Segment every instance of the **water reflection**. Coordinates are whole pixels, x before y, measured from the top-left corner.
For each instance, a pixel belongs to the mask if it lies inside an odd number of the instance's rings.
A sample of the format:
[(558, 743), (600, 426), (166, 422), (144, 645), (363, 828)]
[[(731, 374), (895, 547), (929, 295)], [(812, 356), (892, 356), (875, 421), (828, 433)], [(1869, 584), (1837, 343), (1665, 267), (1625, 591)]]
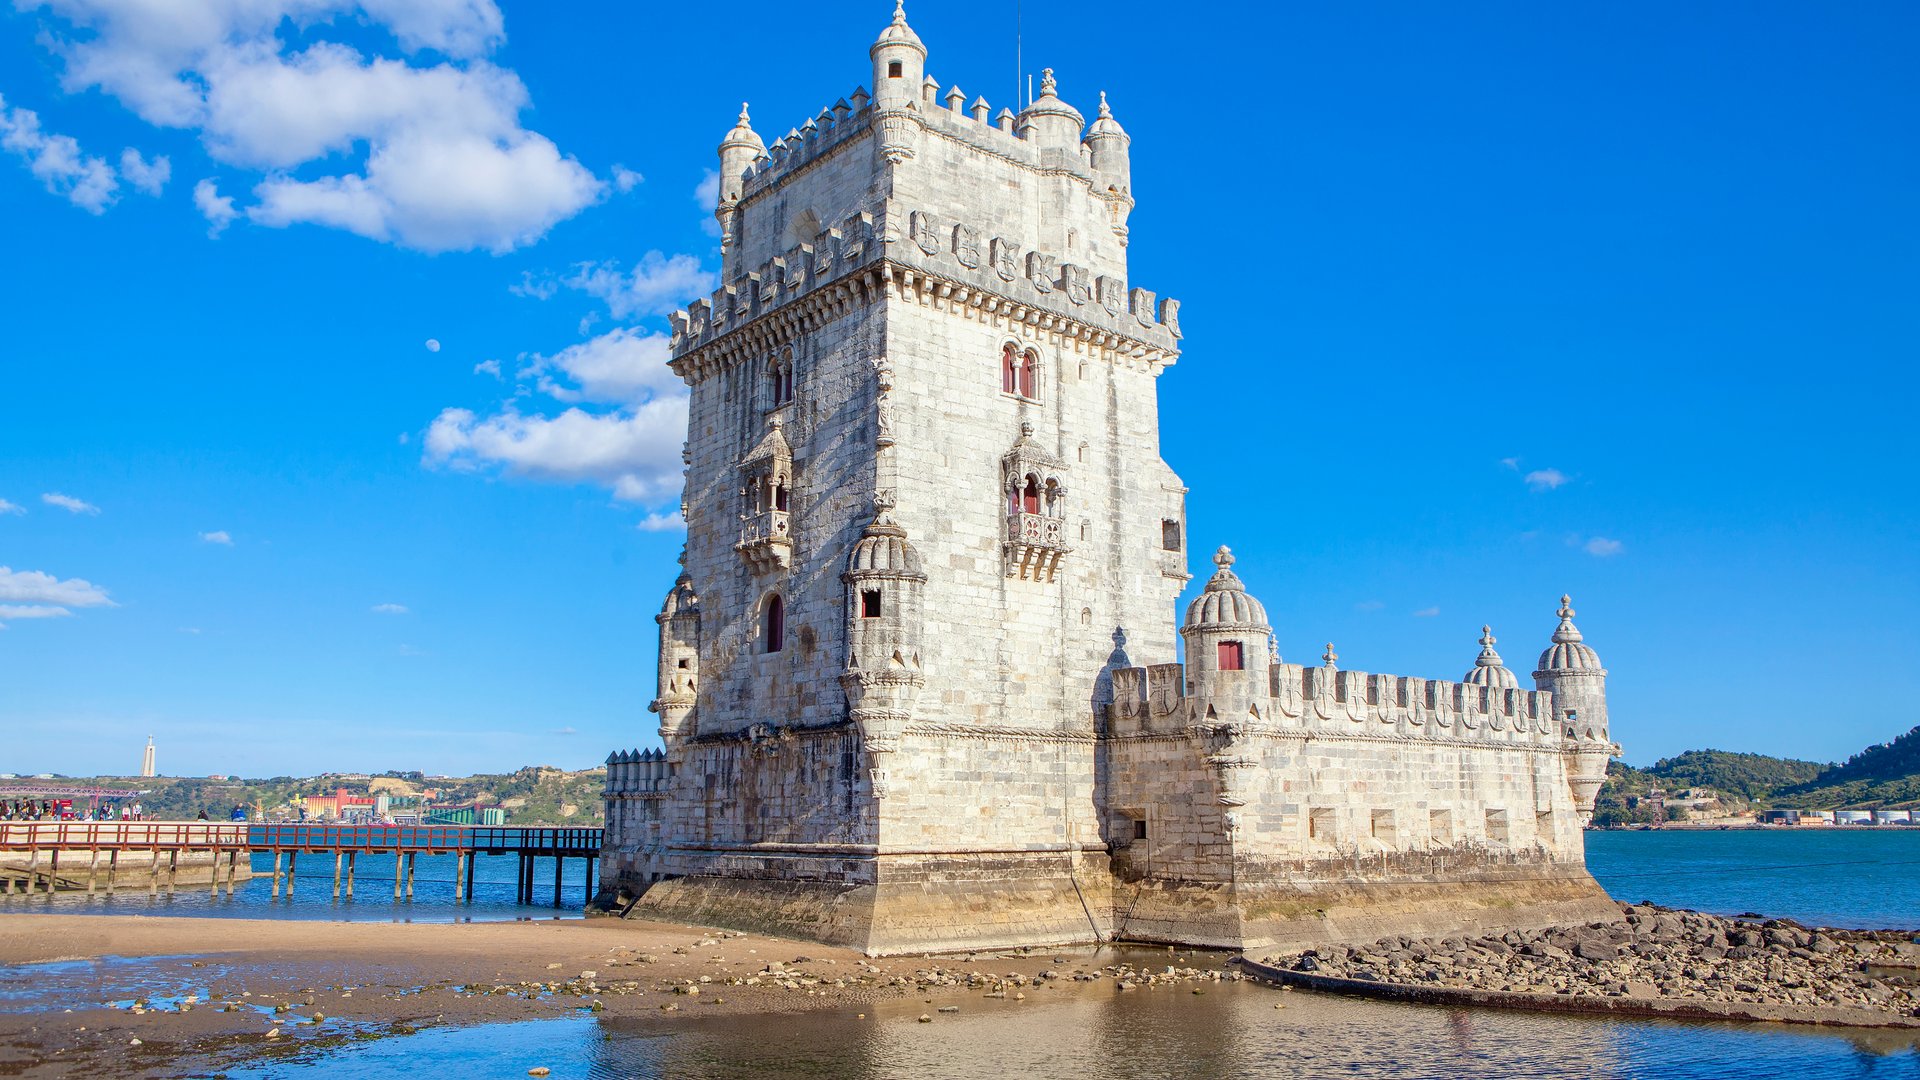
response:
[(962, 1012), (942, 1015), (919, 999), (870, 1007), (862, 1020), (852, 1010), (773, 1017), (538, 1021), (444, 1030), (277, 1061), (268, 1069), (226, 1068), (227, 1076), (406, 1076), (429, 1064), (436, 1072), (507, 1076), (545, 1065), (554, 1080), (668, 1077), (713, 1080), (771, 1076), (874, 1078), (1071, 1077), (1101, 1080), (1126, 1077), (1211, 1078), (1243, 1077), (1356, 1078), (1636, 1078), (1677, 1076), (1706, 1080), (1785, 1075), (1829, 1077), (1920, 1077), (1912, 1035), (1832, 1034), (1757, 1025), (1708, 1025), (1554, 1016), (1378, 1003), (1241, 985), (1118, 993), (1108, 983), (1037, 992), (1024, 1002), (958, 997)]

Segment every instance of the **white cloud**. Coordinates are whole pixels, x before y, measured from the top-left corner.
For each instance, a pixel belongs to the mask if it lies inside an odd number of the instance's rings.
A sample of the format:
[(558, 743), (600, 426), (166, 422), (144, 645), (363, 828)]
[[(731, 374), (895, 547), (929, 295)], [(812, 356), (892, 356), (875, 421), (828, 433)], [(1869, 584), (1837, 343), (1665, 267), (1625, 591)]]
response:
[(176, 632), (191, 635), (199, 635), (203, 632), (201, 628), (193, 627), (179, 627)]
[(202, 541), (210, 544), (233, 547), (233, 541), (229, 533), (223, 529), (209, 532), (202, 532), (198, 535)]
[(442, 345), (437, 339), (430, 338), (425, 341), (424, 346), (429, 352), (437, 353), (441, 351)]
[(665, 314), (683, 306), (688, 301), (711, 292), (717, 280), (715, 275), (702, 269), (698, 259), (684, 254), (668, 257), (657, 251), (648, 251), (630, 273), (623, 273), (616, 262), (579, 264), (563, 284), (601, 299), (616, 318)]
[(41, 497), (42, 503), (64, 509), (76, 514), (97, 515), (101, 512), (100, 508), (81, 499), (56, 492), (44, 493)]
[[(607, 403), (628, 403), (648, 400), (658, 395), (684, 392), (684, 382), (666, 365), (670, 355), (669, 339), (662, 334), (619, 328), (566, 349), (551, 357), (535, 355), (521, 375), (538, 377), (540, 390), (563, 402), (593, 401)], [(555, 372), (568, 378), (576, 387), (561, 386), (553, 378)]]
[(577, 730), (571, 726), (566, 726), (554, 730), (552, 734), (563, 736), (569, 736), (577, 734)]
[(65, 198), (74, 205), (96, 215), (101, 214), (117, 199), (118, 181), (113, 167), (101, 157), (85, 155), (76, 139), (69, 136), (49, 134), (41, 129), (38, 114), (32, 110), (8, 107), (0, 97), (0, 147), (18, 156), (49, 192)]
[(643, 175), (638, 172), (617, 164), (612, 169), (613, 182), (617, 191), (622, 194), (627, 194), (644, 181)]
[(129, 184), (142, 193), (153, 196), (159, 196), (172, 175), (170, 161), (166, 156), (157, 156), (149, 160), (143, 157), (137, 149), (127, 148), (122, 151), (120, 162), (120, 174)]
[(1434, 606), (1415, 611), (1411, 614), (1415, 617), (1422, 618), (1428, 618), (1437, 617), (1441, 612), (1440, 607)]
[(487, 374), (497, 379), (503, 378), (500, 362), (496, 359), (488, 359), (476, 364), (473, 369), (474, 374)]
[(15, 571), (0, 565), (0, 603), (24, 605), (49, 605), (63, 608), (80, 607), (110, 607), (115, 605), (104, 589), (82, 579), (61, 580), (40, 571)]
[(544, 301), (558, 293), (560, 285), (551, 276), (543, 273), (539, 278), (530, 272), (523, 271), (521, 282), (508, 287), (510, 292), (516, 295)]
[(1519, 458), (1515, 457), (1507, 457), (1501, 459), (1501, 464), (1508, 469), (1517, 471), (1519, 467)]
[(404, 605), (392, 603), (382, 603), (373, 606), (370, 610), (374, 613), (393, 615), (404, 615), (410, 613), (410, 609)]
[(26, 509), (5, 499), (0, 498), (0, 514), (25, 515)]
[(635, 525), (638, 530), (646, 532), (671, 532), (685, 530), (686, 524), (678, 510), (666, 513), (651, 513)]
[(497, 466), (509, 474), (563, 482), (593, 482), (612, 487), (617, 497), (640, 502), (668, 498), (680, 488), (681, 472), (680, 452), (686, 430), (688, 398), (680, 393), (598, 415), (575, 407), (551, 417), (523, 414), (511, 406), (499, 414), (482, 419), (467, 409), (445, 408), (427, 429), (423, 461), (429, 465), (472, 471)]
[(709, 236), (720, 237), (721, 232), (718, 220), (713, 215), (717, 208), (719, 195), (719, 175), (715, 170), (707, 169), (694, 192), (694, 199), (705, 213), (702, 223), (702, 228)]
[[(52, 16), (42, 37), (65, 61), (64, 85), (74, 93), (98, 87), (153, 125), (195, 130), (214, 159), (265, 175), (254, 189), (255, 205), (236, 211), (269, 228), (309, 222), (426, 251), (484, 248), (499, 252), (540, 239), (551, 227), (601, 198), (607, 185), (519, 120), (531, 100), (519, 76), (484, 59), (505, 40), (503, 18), (493, 0), (224, 0), (182, 5), (140, 0), (15, 0), (16, 7), (48, 9)], [(350, 23), (363, 21), (389, 29), (404, 56), (368, 55), (329, 36)], [(324, 174), (295, 178), (289, 171), (319, 161)]]
[(215, 182), (210, 179), (202, 179), (195, 185), (193, 196), (195, 205), (210, 224), (208, 237), (217, 236), (235, 220), (239, 215), (232, 198), (218, 194)]
[(16, 620), (40, 618), (68, 617), (73, 614), (68, 608), (54, 605), (0, 605), (0, 619), (12, 619)]
[(1582, 548), (1589, 554), (1597, 557), (1606, 558), (1621, 554), (1624, 550), (1624, 544), (1616, 539), (1595, 536), (1586, 541)]
[(1559, 470), (1554, 468), (1530, 471), (1524, 476), (1524, 482), (1535, 491), (1546, 491), (1555, 489), (1567, 483), (1569, 478)]

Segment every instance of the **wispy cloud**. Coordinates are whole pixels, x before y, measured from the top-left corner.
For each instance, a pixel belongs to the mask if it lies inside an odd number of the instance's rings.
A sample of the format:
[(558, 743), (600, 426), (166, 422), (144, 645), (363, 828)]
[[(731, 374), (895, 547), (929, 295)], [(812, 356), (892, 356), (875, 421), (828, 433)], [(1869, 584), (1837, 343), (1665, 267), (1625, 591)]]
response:
[(627, 194), (644, 181), (644, 176), (640, 173), (617, 163), (612, 170), (613, 183), (617, 191), (622, 194)]
[(535, 275), (531, 272), (523, 271), (521, 281), (508, 287), (510, 293), (519, 296), (543, 301), (551, 298), (559, 292), (560, 284), (549, 274)]
[(1500, 463), (1505, 467), (1511, 470), (1518, 471), (1521, 460), (1517, 457), (1507, 457), (1501, 459)]
[(476, 364), (473, 369), (473, 373), (490, 375), (496, 379), (502, 379), (502, 370), (500, 362), (496, 359), (488, 359)]
[(208, 237), (216, 237), (222, 232), (239, 216), (232, 197), (219, 195), (214, 179), (202, 179), (194, 187), (193, 198), (195, 206), (209, 223)]
[(637, 523), (636, 528), (646, 532), (668, 532), (684, 530), (687, 525), (678, 511), (667, 513), (651, 513)]
[(25, 508), (0, 497), (0, 514), (15, 515), (24, 515), (26, 512)]
[(1569, 478), (1559, 470), (1554, 468), (1530, 471), (1524, 478), (1524, 482), (1535, 491), (1547, 491), (1555, 489), (1567, 483)]
[(666, 255), (657, 250), (647, 252), (630, 271), (623, 271), (616, 261), (580, 263), (561, 283), (602, 300), (615, 318), (624, 319), (639, 316), (663, 315), (712, 290), (716, 282), (715, 275), (703, 269), (698, 259), (686, 254)]
[(234, 542), (228, 531), (222, 530), (216, 530), (208, 532), (202, 532), (198, 535), (202, 541), (209, 544), (232, 547)]
[(10, 619), (17, 620), (68, 617), (72, 608), (116, 606), (105, 589), (82, 579), (60, 579), (41, 571), (16, 571), (0, 565), (0, 620)]
[(553, 731), (553, 734), (563, 736), (571, 736), (577, 734), (577, 730), (571, 726), (564, 726)]
[(101, 512), (100, 508), (81, 499), (57, 492), (48, 492), (41, 496), (42, 503), (64, 509), (76, 514), (97, 515)]
[(1354, 607), (1356, 611), (1365, 612), (1370, 612), (1382, 610), (1386, 606), (1384, 602), (1379, 600), (1367, 600), (1356, 603)]
[(1430, 618), (1439, 616), (1442, 610), (1437, 606), (1433, 606), (1411, 612), (1413, 616), (1419, 618)]
[(1587, 553), (1596, 557), (1605, 558), (1616, 556), (1624, 552), (1624, 545), (1622, 541), (1610, 538), (1596, 536), (1587, 540), (1582, 547)]
[(393, 603), (382, 603), (373, 606), (370, 610), (374, 613), (390, 615), (404, 615), (410, 613), (410, 609), (404, 605)]

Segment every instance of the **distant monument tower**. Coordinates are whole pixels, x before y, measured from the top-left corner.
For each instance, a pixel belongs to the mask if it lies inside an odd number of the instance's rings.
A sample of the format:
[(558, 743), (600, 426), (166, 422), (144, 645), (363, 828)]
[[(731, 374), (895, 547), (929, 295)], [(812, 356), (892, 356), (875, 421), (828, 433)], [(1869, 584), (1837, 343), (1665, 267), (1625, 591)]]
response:
[(153, 738), (150, 734), (143, 753), (140, 775), (143, 779), (156, 776), (155, 765), (155, 750)]

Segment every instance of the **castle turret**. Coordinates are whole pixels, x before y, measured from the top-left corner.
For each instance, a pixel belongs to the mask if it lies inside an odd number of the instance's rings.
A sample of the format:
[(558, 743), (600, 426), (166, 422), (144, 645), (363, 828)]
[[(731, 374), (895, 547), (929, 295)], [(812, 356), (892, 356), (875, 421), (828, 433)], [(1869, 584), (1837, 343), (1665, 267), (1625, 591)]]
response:
[(656, 620), (660, 627), (658, 697), (648, 707), (660, 716), (660, 734), (668, 751), (676, 751), (683, 740), (695, 733), (694, 715), (699, 685), (699, 645), (700, 611), (689, 573), (683, 571), (667, 597)]
[(1272, 661), (1272, 634), (1263, 605), (1245, 591), (1243, 584), (1230, 568), (1236, 562), (1228, 547), (1221, 546), (1213, 557), (1217, 568), (1200, 595), (1189, 606), (1182, 632), (1185, 645), (1187, 692), (1193, 722), (1241, 722), (1250, 718), (1265, 719), (1269, 705), (1269, 672)]
[(1569, 595), (1563, 595), (1558, 613), (1560, 621), (1549, 648), (1542, 653), (1533, 676), (1537, 689), (1553, 692), (1557, 717), (1574, 759), (1569, 771), (1576, 806), (1584, 821), (1591, 817), (1598, 788), (1604, 783), (1608, 761), (1620, 749), (1611, 741), (1605, 689), (1606, 671), (1594, 650), (1584, 643), (1583, 637), (1572, 621), (1575, 614)]
[(1490, 687), (1496, 689), (1517, 689), (1519, 684), (1516, 675), (1504, 666), (1502, 658), (1494, 648), (1496, 640), (1488, 625), (1483, 625), (1483, 635), (1479, 640), (1481, 650), (1475, 662), (1475, 666), (1464, 675), (1461, 680), (1464, 684)]
[(1016, 120), (1016, 134), (1044, 150), (1078, 151), (1082, 132), (1086, 125), (1084, 116), (1057, 96), (1053, 68), (1043, 69), (1040, 95), (1020, 113)]
[(902, 0), (896, 0), (896, 8), (892, 22), (870, 48), (874, 82), (873, 106), (879, 133), (878, 148), (882, 157), (895, 165), (914, 157), (921, 120), (914, 114), (921, 109), (926, 48), (905, 20)]
[[(859, 730), (863, 749), (871, 756), (895, 751), (925, 683), (921, 660), (923, 622), (921, 593), (927, 578), (919, 553), (908, 540), (906, 530), (892, 519), (890, 503), (883, 502), (850, 553), (842, 580), (846, 584), (847, 659), (840, 681), (848, 700), (850, 715)], [(871, 764), (876, 795), (885, 795), (884, 770), (876, 761)]]
[(1108, 203), (1113, 229), (1124, 246), (1128, 232), (1127, 220), (1134, 203), (1131, 193), (1130, 170), (1130, 137), (1113, 117), (1104, 91), (1101, 91), (1098, 115), (1083, 141), (1097, 176), (1095, 193)]
[(723, 254), (729, 253), (735, 240), (734, 218), (742, 192), (746, 173), (765, 152), (764, 143), (750, 125), (747, 105), (744, 101), (736, 125), (728, 133), (719, 146), (720, 167), (715, 215), (721, 226)]

